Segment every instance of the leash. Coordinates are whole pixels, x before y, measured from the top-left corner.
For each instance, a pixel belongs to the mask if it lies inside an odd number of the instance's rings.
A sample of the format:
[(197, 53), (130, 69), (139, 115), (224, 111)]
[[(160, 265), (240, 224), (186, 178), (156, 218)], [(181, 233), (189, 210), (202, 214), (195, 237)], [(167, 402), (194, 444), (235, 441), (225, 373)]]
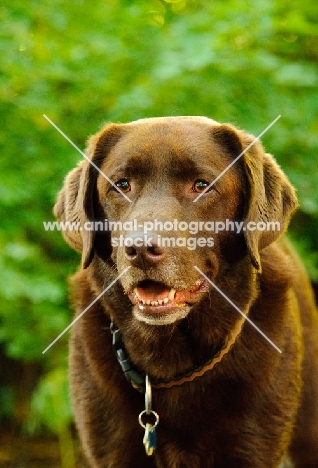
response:
[[(216, 354), (199, 366), (181, 375), (177, 376), (172, 380), (168, 381), (153, 379), (151, 384), (149, 375), (143, 375), (136, 369), (131, 361), (123, 343), (122, 336), (120, 329), (111, 321), (112, 344), (118, 362), (121, 367), (128, 382), (138, 391), (145, 394), (145, 409), (139, 414), (138, 421), (141, 426), (145, 431), (143, 442), (148, 457), (152, 455), (157, 445), (156, 428), (159, 422), (159, 416), (156, 412), (152, 410), (152, 388), (159, 389), (166, 389), (182, 385), (187, 382), (191, 382), (197, 378), (201, 377), (207, 372), (213, 369), (217, 364), (221, 362), (225, 355), (228, 354), (240, 334), (245, 321), (245, 316), (242, 316), (237, 322), (235, 326), (230, 332), (224, 345)], [(149, 421), (149, 416), (154, 416), (154, 421), (153, 425)]]

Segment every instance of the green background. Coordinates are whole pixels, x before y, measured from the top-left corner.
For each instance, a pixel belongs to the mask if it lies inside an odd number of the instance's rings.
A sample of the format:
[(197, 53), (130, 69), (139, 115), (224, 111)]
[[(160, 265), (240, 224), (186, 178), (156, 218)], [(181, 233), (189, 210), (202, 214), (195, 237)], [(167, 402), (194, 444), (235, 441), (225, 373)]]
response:
[[(257, 135), (280, 114), (282, 118), (264, 135), (263, 142), (267, 151), (273, 154), (297, 189), (301, 207), (291, 223), (291, 237), (302, 256), (313, 282), (318, 283), (318, 67), (318, 3), (311, 0), (246, 1), (240, 0), (129, 0), (24, 1), (14, 0), (0, 7), (0, 99), (0, 145), (0, 362), (1, 366), (0, 415), (2, 425), (31, 435), (48, 430), (63, 439), (72, 419), (67, 390), (67, 334), (43, 356), (42, 351), (73, 320), (67, 297), (67, 277), (76, 270), (80, 258), (64, 242), (59, 232), (45, 232), (42, 222), (53, 220), (52, 207), (65, 175), (82, 157), (44, 118), (47, 114), (82, 150), (88, 137), (108, 121), (123, 122), (149, 116), (172, 115), (205, 115), (222, 122), (230, 122)], [(68, 459), (62, 466), (74, 466)]]

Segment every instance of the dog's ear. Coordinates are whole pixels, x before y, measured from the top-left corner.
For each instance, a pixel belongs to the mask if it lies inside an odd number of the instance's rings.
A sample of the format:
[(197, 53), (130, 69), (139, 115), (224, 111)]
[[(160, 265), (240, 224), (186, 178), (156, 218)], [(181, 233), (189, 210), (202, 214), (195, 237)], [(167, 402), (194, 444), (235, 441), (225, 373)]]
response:
[[(295, 190), (272, 156), (265, 153), (262, 144), (251, 135), (238, 130), (231, 125), (226, 124), (216, 127), (214, 134), (218, 142), (225, 146), (234, 158), (242, 154), (236, 164), (243, 164), (246, 177), (245, 200), (244, 233), (253, 266), (260, 271), (260, 257), (259, 252), (274, 241), (286, 230), (291, 216), (298, 205)], [(250, 225), (255, 230), (248, 229)], [(277, 223), (270, 225), (266, 223)]]
[[(274, 241), (282, 234), (286, 231), (292, 214), (298, 206), (295, 190), (272, 156), (264, 152), (262, 145), (258, 141), (243, 155), (244, 161), (244, 167), (248, 182), (249, 195), (246, 207), (245, 224), (248, 228), (248, 222), (254, 222), (257, 228), (254, 232), (246, 228), (245, 235), (248, 248), (250, 252), (253, 264), (255, 268), (260, 269), (260, 262), (259, 251), (267, 246)], [(244, 147), (248, 146), (255, 140), (251, 135), (243, 134)], [(270, 222), (276, 223), (276, 225), (265, 224)], [(262, 229), (266, 226), (265, 230)]]
[(110, 124), (89, 139), (86, 151), (85, 153), (92, 162), (85, 160), (80, 162), (78, 166), (68, 174), (65, 180), (64, 185), (58, 196), (57, 202), (54, 207), (54, 214), (61, 222), (65, 223), (62, 230), (63, 236), (70, 246), (82, 253), (82, 264), (83, 268), (87, 268), (93, 259), (94, 253), (94, 242), (95, 234), (91, 224), (94, 220), (94, 200), (96, 189), (96, 182), (98, 174), (98, 169), (110, 150), (116, 143), (119, 139), (121, 135), (121, 125)]

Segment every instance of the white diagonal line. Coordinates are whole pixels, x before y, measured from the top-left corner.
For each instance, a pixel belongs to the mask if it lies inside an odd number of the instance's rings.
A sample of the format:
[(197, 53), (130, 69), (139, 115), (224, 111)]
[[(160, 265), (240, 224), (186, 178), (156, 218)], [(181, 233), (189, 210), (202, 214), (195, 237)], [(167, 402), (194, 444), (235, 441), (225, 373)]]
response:
[(80, 315), (75, 318), (71, 324), (67, 326), (64, 330), (42, 353), (43, 354), (49, 349), (67, 332), (93, 305), (99, 300), (101, 296), (107, 292), (120, 278), (129, 268), (131, 268), (129, 265), (121, 274), (117, 276), (117, 278), (110, 283), (93, 301), (80, 313)]
[(128, 201), (131, 202), (130, 198), (117, 187), (112, 180), (108, 178), (108, 177), (85, 153), (80, 150), (77, 146), (60, 128), (48, 117), (44, 114), (43, 113), (43, 117), (61, 134), (78, 152), (96, 169), (113, 187)]
[(235, 303), (224, 294), (222, 290), (217, 287), (197, 266), (193, 266), (222, 296), (240, 313), (267, 341), (280, 353), (282, 353), (282, 352), (274, 342), (258, 327), (254, 323), (251, 319), (238, 308)]
[(282, 115), (278, 115), (249, 145), (224, 169), (211, 183), (208, 187), (206, 187), (204, 191), (199, 194), (193, 201), (194, 202), (195, 202), (207, 191), (232, 167), (259, 139), (277, 122), (281, 116)]

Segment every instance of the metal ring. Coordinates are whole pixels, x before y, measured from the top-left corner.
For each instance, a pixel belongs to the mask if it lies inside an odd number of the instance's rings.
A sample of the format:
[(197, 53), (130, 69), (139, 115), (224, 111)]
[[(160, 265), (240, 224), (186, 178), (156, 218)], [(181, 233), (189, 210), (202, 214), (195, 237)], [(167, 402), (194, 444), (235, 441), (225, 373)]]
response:
[[(146, 423), (145, 425), (142, 421), (142, 417), (146, 414), (147, 416), (148, 414), (145, 409), (144, 412), (143, 410), (139, 415), (138, 420), (140, 425), (145, 429), (146, 429)], [(159, 421), (159, 415), (154, 411), (152, 410), (148, 413), (154, 415), (155, 419), (155, 423), (152, 426), (152, 428), (154, 428), (158, 425)]]
[(146, 389), (145, 390), (145, 407), (146, 413), (147, 415), (151, 414), (152, 408), (152, 391), (150, 381), (148, 375), (146, 375), (145, 384)]

